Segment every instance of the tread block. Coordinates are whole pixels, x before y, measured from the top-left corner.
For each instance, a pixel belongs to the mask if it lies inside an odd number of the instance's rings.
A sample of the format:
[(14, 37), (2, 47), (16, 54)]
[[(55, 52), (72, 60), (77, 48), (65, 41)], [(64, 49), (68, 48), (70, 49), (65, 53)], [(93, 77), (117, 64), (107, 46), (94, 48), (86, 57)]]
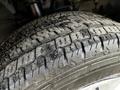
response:
[(72, 29), (73, 32), (85, 29), (89, 29), (88, 28), (87, 26), (82, 23), (84, 22), (78, 23), (74, 20), (72, 20), (72, 22), (67, 25), (67, 27)]
[[(43, 56), (48, 56), (55, 51), (57, 46), (55, 45), (55, 41), (50, 41), (52, 42), (49, 42), (45, 44), (44, 43), (41, 47), (41, 51), (39, 46), (39, 52), (36, 48), (36, 54), (40, 53), (39, 54), (41, 54)], [(38, 55), (36, 57), (38, 56), (39, 57)]]
[(69, 63), (73, 63), (82, 62), (82, 61), (84, 57), (84, 53), (82, 52), (82, 48), (80, 42), (76, 41), (78, 42), (73, 43), (69, 46), (65, 47), (66, 57), (67, 55), (68, 61)]
[(38, 67), (40, 68), (41, 66), (45, 65), (45, 57), (44, 56), (40, 56), (36, 58), (35, 63), (37, 66)]
[(80, 42), (84, 45), (82, 45), (82, 49), (85, 54), (85, 58), (89, 58), (91, 56), (89, 52), (90, 52), (91, 46), (89, 42), (88, 43), (88, 39), (87, 41)]
[(88, 29), (83, 29), (85, 30), (80, 30), (81, 35), (82, 33), (83, 39), (89, 39), (92, 35), (91, 31), (90, 33)]
[(112, 32), (115, 33), (119, 32), (119, 29), (115, 26), (104, 26), (104, 30), (105, 28), (107, 32), (110, 33)]
[(90, 58), (101, 54), (102, 52), (103, 54), (102, 45), (101, 47), (101, 42), (98, 36), (96, 36), (88, 40), (82, 42), (83, 44), (83, 45), (82, 49), (85, 55), (85, 58)]
[(90, 33), (94, 34), (92, 35), (97, 35), (106, 34), (107, 33), (103, 27), (97, 28), (93, 27), (89, 29)]
[(59, 58), (58, 65), (59, 68), (63, 68), (62, 67), (67, 65), (68, 64), (68, 60), (66, 56), (66, 53), (64, 52), (64, 48), (60, 48), (59, 50), (58, 48), (58, 53), (60, 54), (58, 58)]
[(57, 46), (55, 46), (55, 42), (53, 41), (50, 42), (37, 47), (35, 50), (36, 58), (42, 55), (44, 56), (48, 55), (54, 51)]
[(100, 38), (96, 36), (96, 37), (91, 38), (93, 39), (88, 40), (88, 41), (91, 46), (90, 51), (89, 50), (90, 56), (88, 57), (91, 57), (99, 55), (103, 52), (100, 39), (98, 39)]
[(107, 34), (103, 36), (101, 36), (101, 37), (103, 41), (104, 48), (104, 52), (107, 53), (113, 52), (118, 50), (118, 39), (117, 39), (115, 34)]
[(49, 34), (50, 32), (46, 30), (45, 31), (37, 32), (37, 35), (41, 37), (43, 37), (43, 39), (49, 41), (50, 39), (50, 35)]
[(42, 55), (41, 49), (43, 48), (40, 46), (36, 48), (36, 58)]
[(68, 35), (64, 37), (60, 37), (56, 39), (56, 41), (57, 47), (63, 47), (71, 44), (71, 41), (69, 35)]
[(10, 51), (7, 53), (9, 53), (9, 57), (12, 59), (16, 56), (20, 55), (19, 54), (19, 52), (17, 51), (19, 51), (17, 47), (14, 46), (11, 50), (10, 48)]
[(25, 69), (26, 80), (26, 84), (25, 87), (30, 87), (28, 86), (32, 85), (33, 76), (32, 65), (33, 64), (26, 66)]
[(16, 72), (11, 76), (10, 75), (9, 80), (10, 90), (18, 90), (16, 89), (20, 87), (18, 87), (19, 85), (19, 81), (20, 77), (19, 79), (19, 74), (20, 73)]
[(1, 72), (0, 70), (0, 82), (2, 82), (4, 77), (5, 72), (4, 68)]
[(51, 69), (55, 69), (59, 68), (59, 63), (61, 62), (59, 62), (62, 57), (65, 61), (66, 59), (66, 57), (64, 53), (62, 48), (58, 48), (57, 51), (56, 49), (54, 53), (53, 51), (53, 55), (52, 53), (50, 57), (49, 57), (51, 61), (48, 65), (48, 70), (49, 68), (52, 72), (53, 70)]
[(36, 34), (31, 36), (32, 39), (34, 40), (38, 40), (40, 42), (44, 42), (44, 37), (40, 36), (39, 37), (39, 32)]
[(21, 43), (21, 47), (23, 51), (24, 49), (24, 51), (30, 48), (32, 48), (33, 44), (32, 40), (29, 38), (28, 38), (24, 40), (25, 41)]
[(87, 20), (83, 22), (87, 25), (89, 26), (87, 27), (97, 27), (102, 26), (98, 21), (92, 20)]
[(17, 66), (17, 61), (14, 61), (8, 65), (5, 69), (5, 77), (9, 77), (11, 75), (16, 71), (16, 66), (17, 68), (16, 64)]
[(0, 82), (0, 90), (10, 90), (9, 86), (9, 82), (8, 78), (5, 78), (1, 84)]
[(22, 89), (24, 86), (26, 81), (26, 77), (25, 68), (20, 68), (18, 71), (19, 82), (19, 86), (17, 86), (21, 89), (19, 90), (23, 90)]
[(55, 27), (53, 28), (55, 33), (56, 33), (60, 36), (62, 36), (71, 32), (71, 30), (67, 28)]
[(81, 40), (83, 39), (83, 35), (79, 32), (73, 32), (75, 33), (71, 33), (71, 35), (72, 41)]
[(102, 19), (98, 21), (100, 22), (100, 23), (104, 25), (113, 25), (113, 21), (109, 19)]
[(25, 54), (25, 55), (22, 56), (18, 58), (18, 63), (17, 68), (23, 67), (28, 64), (34, 61), (35, 59), (35, 51), (34, 50), (30, 52)]

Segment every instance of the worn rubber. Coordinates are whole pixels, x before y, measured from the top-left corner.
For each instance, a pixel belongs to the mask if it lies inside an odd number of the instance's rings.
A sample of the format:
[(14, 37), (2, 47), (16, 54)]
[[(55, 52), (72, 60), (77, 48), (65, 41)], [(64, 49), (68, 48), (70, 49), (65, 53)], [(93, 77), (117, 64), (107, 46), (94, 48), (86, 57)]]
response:
[[(1, 68), (0, 77), (0, 90), (73, 90), (79, 87), (101, 79), (104, 77), (118, 73), (120, 70), (119, 65), (120, 61), (119, 57), (120, 49), (120, 24), (116, 22), (99, 15), (91, 14), (93, 13), (84, 12), (78, 11), (80, 12), (74, 11), (76, 12), (64, 12), (47, 16), (43, 18), (38, 19), (24, 26), (16, 32), (11, 35), (7, 40), (0, 45), (1, 49), (0, 56), (1, 57), (0, 64), (0, 70)], [(109, 72), (109, 74), (105, 74)], [(91, 79), (89, 78), (91, 75)]]

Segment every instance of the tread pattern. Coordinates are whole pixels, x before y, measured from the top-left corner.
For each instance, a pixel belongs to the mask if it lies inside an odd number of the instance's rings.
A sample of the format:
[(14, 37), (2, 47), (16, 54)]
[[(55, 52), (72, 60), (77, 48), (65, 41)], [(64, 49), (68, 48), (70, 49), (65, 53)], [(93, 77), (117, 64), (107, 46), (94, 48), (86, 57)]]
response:
[(120, 24), (111, 20), (105, 18), (101, 16), (92, 14), (93, 13), (81, 12), (68, 12), (64, 13), (61, 13), (52, 15), (36, 20), (25, 26), (24, 26), (19, 30), (9, 37), (9, 39), (1, 44), (1, 50), (0, 55), (1, 59), (0, 64), (1, 69), (0, 76), (0, 90), (23, 90), (27, 88), (35, 82), (37, 81), (41, 81), (41, 84), (47, 80), (51, 79), (51, 77), (53, 77), (65, 71), (63, 68), (68, 66), (72, 67), (78, 64), (87, 62), (87, 58), (93, 58), (101, 55), (105, 55), (110, 53), (117, 52), (119, 51), (120, 41)]

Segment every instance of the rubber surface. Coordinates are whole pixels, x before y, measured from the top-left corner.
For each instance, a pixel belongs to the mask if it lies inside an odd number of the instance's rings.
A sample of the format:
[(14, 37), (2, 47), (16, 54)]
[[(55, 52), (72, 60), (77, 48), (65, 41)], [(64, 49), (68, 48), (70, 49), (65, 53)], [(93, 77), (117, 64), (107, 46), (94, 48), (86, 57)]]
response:
[[(79, 11), (81, 12), (64, 12), (47, 16), (34, 21), (24, 26), (16, 32), (11, 35), (6, 41), (1, 44), (1, 48), (0, 57), (1, 57), (0, 64), (0, 70), (1, 68), (0, 77), (0, 90), (72, 90), (76, 87), (69, 88), (65, 86), (66, 82), (70, 79), (74, 80), (82, 75), (98, 69), (99, 68), (107, 66), (112, 65), (119, 62), (120, 38), (120, 24), (116, 22), (101, 16), (90, 13)], [(67, 73), (74, 76), (69, 77)], [(79, 83), (75, 84), (79, 86)]]

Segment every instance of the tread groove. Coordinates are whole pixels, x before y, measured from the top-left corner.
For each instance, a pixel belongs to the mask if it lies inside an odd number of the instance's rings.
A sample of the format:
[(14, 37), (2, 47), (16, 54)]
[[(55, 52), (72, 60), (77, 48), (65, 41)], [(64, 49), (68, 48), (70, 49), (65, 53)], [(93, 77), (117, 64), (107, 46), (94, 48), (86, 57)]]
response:
[(64, 58), (68, 63), (68, 59), (66, 53), (65, 48), (62, 48), (64, 57)]
[(83, 42), (79, 42), (81, 43), (82, 51), (84, 54), (85, 59), (86, 57), (86, 53), (85, 48)]
[(102, 38), (103, 37), (99, 37), (99, 38), (101, 42), (102, 49), (104, 50), (104, 44)]
[(117, 34), (115, 34), (117, 38), (118, 49), (120, 46), (120, 40)]

